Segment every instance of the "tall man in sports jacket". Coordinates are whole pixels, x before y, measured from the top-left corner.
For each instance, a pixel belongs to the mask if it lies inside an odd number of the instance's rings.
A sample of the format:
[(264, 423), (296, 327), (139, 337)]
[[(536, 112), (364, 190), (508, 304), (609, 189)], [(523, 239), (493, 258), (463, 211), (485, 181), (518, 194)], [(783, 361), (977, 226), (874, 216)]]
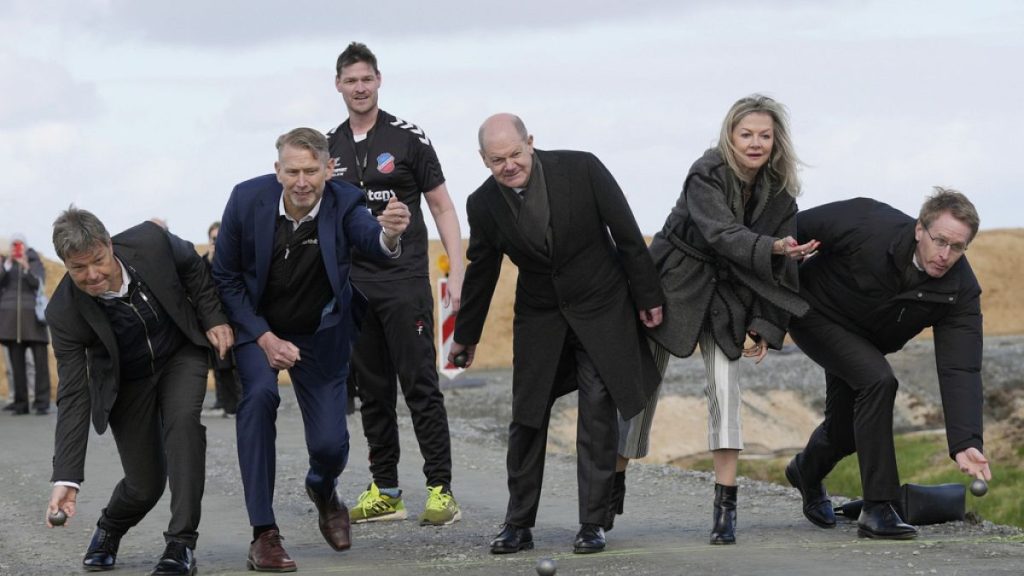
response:
[(451, 358), (465, 352), (471, 365), (505, 254), (519, 267), (514, 328), (513, 421), (510, 426), (507, 467), (510, 496), (504, 528), (491, 543), (492, 553), (513, 553), (533, 546), (530, 528), (534, 525), (540, 497), (548, 422), (553, 401), (575, 387), (580, 391), (577, 437), (580, 529), (574, 543), (574, 553), (603, 551), (616, 459), (618, 429), (616, 407), (627, 419), (640, 411), (660, 380), (645, 341), (641, 338), (638, 317), (650, 328), (660, 323), (664, 297), (656, 270), (626, 199), (611, 174), (595, 156), (585, 152), (536, 150), (520, 118), (509, 114), (498, 114), (487, 119), (479, 130), (480, 155), (492, 174), (467, 200), (471, 232), (463, 306), (457, 320)]
[(348, 510), (336, 493), (336, 483), (347, 462), (346, 388), (349, 354), (364, 302), (349, 284), (349, 265), (353, 249), (380, 259), (400, 255), (400, 236), (408, 224), (408, 209), (396, 199), (375, 219), (366, 209), (361, 192), (353, 186), (328, 180), (333, 169), (325, 137), (314, 129), (297, 128), (278, 138), (276, 172), (238, 184), (224, 209), (213, 271), (227, 313), (237, 332), (236, 362), (244, 391), (236, 419), (239, 458), (246, 503), (254, 538), (249, 551), (248, 566), (258, 571), (293, 571), (297, 566), (284, 550), (273, 510), (275, 471), (275, 425), (280, 398), (277, 383), (279, 370), (288, 370), (303, 418), (310, 465), (305, 482), (306, 491), (318, 510), (320, 531), (332, 549), (345, 551), (351, 544)]
[(451, 490), (452, 472), (449, 425), (436, 367), (433, 300), (429, 279), (428, 240), (421, 205), (425, 200), (449, 258), (448, 292), (454, 312), (459, 310), (464, 269), (459, 222), (435, 151), (423, 130), (378, 108), (378, 92), (381, 82), (376, 56), (363, 44), (354, 41), (337, 57), (336, 89), (341, 93), (350, 117), (328, 134), (335, 178), (358, 186), (365, 194), (368, 207), (376, 215), (395, 197), (409, 207), (412, 219), (403, 239), (402, 256), (381, 262), (355, 253), (351, 272), (353, 283), (368, 298), (369, 308), (353, 355), (350, 385), (358, 389), (364, 434), (368, 442), (372, 481), (350, 513), (354, 522), (401, 520), (407, 515), (399, 486), (398, 469), (400, 450), (396, 403), (400, 384), (424, 461), (423, 468), (429, 495), (419, 520), (421, 525), (448, 525), (462, 516)]
[(153, 574), (193, 574), (197, 570), (194, 556), (205, 477), (206, 435), (199, 418), (206, 389), (207, 355), (210, 344), (221, 359), (228, 353), (234, 339), (206, 266), (192, 245), (149, 221), (111, 237), (95, 215), (72, 206), (55, 220), (53, 233), (54, 249), (68, 269), (46, 309), (59, 375), (57, 399), (58, 413), (49, 514), (60, 511), (74, 517), (78, 492), (83, 479), (90, 418), (97, 432), (112, 431), (125, 474), (101, 514), (83, 562), (86, 571), (114, 569), (121, 538), (157, 504), (169, 480), (171, 492), (171, 517), (165, 536), (166, 548)]
[(825, 419), (786, 468), (787, 479), (802, 492), (804, 515), (815, 525), (828, 529), (836, 524), (833, 510), (822, 480), (842, 458), (857, 451), (865, 504), (858, 520), (858, 534), (870, 538), (906, 539), (917, 536), (916, 528), (903, 522), (891, 503), (899, 498), (899, 480), (893, 438), (893, 410), (898, 382), (884, 355), (897, 351), (926, 327), (933, 327), (935, 355), (944, 411), (949, 455), (964, 474), (990, 480), (989, 462), (983, 454), (982, 413), (982, 322), (979, 284), (964, 254), (979, 228), (979, 217), (972, 203), (960, 192), (939, 188), (924, 202), (917, 220), (885, 204), (866, 198), (830, 203), (798, 214), (798, 242), (819, 239), (821, 248), (800, 267), (801, 295), (812, 305), (809, 314), (790, 323), (790, 334), (799, 347), (825, 370), (826, 393)]

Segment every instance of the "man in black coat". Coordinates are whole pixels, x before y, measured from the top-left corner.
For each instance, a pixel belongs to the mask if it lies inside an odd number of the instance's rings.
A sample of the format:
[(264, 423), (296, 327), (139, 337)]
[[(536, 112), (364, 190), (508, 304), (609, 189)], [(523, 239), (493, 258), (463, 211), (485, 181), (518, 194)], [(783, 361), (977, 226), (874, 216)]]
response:
[(863, 198), (828, 204), (798, 214), (798, 241), (815, 238), (821, 241), (819, 252), (804, 263), (800, 271), (801, 294), (811, 305), (810, 313), (790, 323), (791, 338), (826, 372), (825, 419), (785, 470), (788, 480), (802, 492), (804, 516), (823, 529), (835, 526), (835, 518), (822, 480), (842, 458), (857, 451), (865, 505), (857, 523), (861, 537), (900, 539), (915, 538), (917, 529), (903, 522), (891, 504), (899, 498), (899, 480), (893, 438), (893, 409), (898, 383), (884, 355), (897, 351), (925, 328), (933, 327), (936, 362), (943, 404), (949, 454), (962, 472), (977, 478), (991, 479), (988, 461), (983, 454), (982, 415), (982, 318), (980, 308), (980, 286), (964, 254), (980, 226), (975, 206), (960, 192), (939, 188), (923, 205), (917, 220), (881, 202)]
[[(202, 415), (221, 416), (228, 418), (234, 417), (242, 394), (240, 381), (237, 372), (233, 353), (229, 353), (223, 359), (211, 354), (210, 366), (214, 372), (215, 386), (215, 403), (211, 409), (203, 411)], [(208, 249), (203, 259), (210, 271), (212, 269), (215, 252), (216, 242), (219, 234), (220, 222), (215, 220), (208, 228)]]
[(172, 492), (170, 525), (164, 534), (167, 546), (153, 574), (195, 574), (194, 554), (205, 476), (205, 430), (199, 418), (206, 387), (207, 352), (210, 346), (223, 358), (233, 343), (233, 335), (206, 266), (191, 244), (148, 221), (111, 238), (95, 215), (72, 206), (54, 222), (54, 248), (69, 270), (56, 289), (46, 311), (58, 367), (57, 418), (51, 494), (47, 522), (59, 511), (69, 518), (75, 516), (78, 491), (83, 480), (90, 419), (98, 433), (112, 430), (125, 474), (102, 512), (83, 563), (86, 570), (108, 570), (114, 567), (121, 537), (141, 520), (159, 500), (169, 480)]
[(462, 308), (457, 318), (450, 360), (465, 352), (471, 365), (505, 255), (519, 268), (515, 307), (514, 333), (513, 420), (510, 426), (507, 465), (510, 496), (504, 528), (490, 544), (493, 553), (510, 553), (533, 547), (530, 529), (535, 523), (541, 488), (547, 430), (552, 403), (559, 396), (579, 387), (579, 411), (577, 436), (580, 530), (573, 545), (576, 553), (600, 552), (606, 546), (602, 526), (606, 524), (616, 462), (618, 409), (627, 418), (639, 412), (660, 380), (646, 343), (641, 338), (637, 315), (648, 327), (660, 324), (664, 298), (654, 266), (624, 195), (609, 172), (594, 155), (585, 152), (536, 150), (520, 118), (502, 113), (487, 119), (479, 130), (480, 154), (493, 175), (468, 198), (467, 208), (471, 231)]

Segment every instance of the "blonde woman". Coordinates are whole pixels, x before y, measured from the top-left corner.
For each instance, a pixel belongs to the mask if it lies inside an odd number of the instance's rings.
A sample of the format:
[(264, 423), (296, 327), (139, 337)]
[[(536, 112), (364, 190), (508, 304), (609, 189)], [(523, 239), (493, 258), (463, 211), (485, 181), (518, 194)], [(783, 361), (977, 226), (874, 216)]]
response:
[[(735, 102), (724, 119), (719, 142), (692, 165), (678, 201), (650, 247), (666, 296), (664, 322), (649, 334), (660, 349), (655, 352), (663, 374), (669, 355), (688, 357), (699, 343), (707, 371), (708, 433), (715, 471), (714, 520), (710, 544), (735, 544), (737, 489), (736, 476), (738, 456), (743, 447), (740, 420), (740, 395), (738, 367), (741, 356), (753, 357), (759, 364), (770, 348), (780, 349), (791, 315), (803, 315), (808, 306), (798, 295), (797, 261), (817, 248), (817, 240), (800, 245), (795, 239), (797, 203), (800, 186), (796, 173), (798, 161), (791, 143), (785, 107), (771, 98), (755, 94)], [(646, 437), (656, 397), (645, 412), (634, 418), (623, 429), (623, 458), (638, 457), (647, 442), (630, 442), (630, 437)]]

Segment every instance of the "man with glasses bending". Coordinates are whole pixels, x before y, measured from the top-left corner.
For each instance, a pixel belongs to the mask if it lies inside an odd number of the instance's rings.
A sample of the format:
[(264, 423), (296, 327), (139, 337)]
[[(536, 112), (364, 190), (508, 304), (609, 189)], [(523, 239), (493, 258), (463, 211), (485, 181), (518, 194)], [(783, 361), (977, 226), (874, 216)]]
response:
[(825, 420), (814, 430), (805, 448), (786, 467), (787, 480), (802, 493), (804, 517), (821, 528), (833, 528), (836, 519), (822, 480), (842, 458), (857, 451), (865, 505), (858, 521), (858, 535), (867, 538), (908, 539), (917, 536), (917, 529), (902, 520), (891, 504), (899, 498), (900, 486), (893, 437), (893, 410), (898, 382), (884, 355), (897, 351), (928, 326), (933, 328), (936, 363), (945, 419), (949, 455), (963, 473), (975, 478), (992, 479), (988, 460), (983, 454), (982, 411), (982, 322), (979, 284), (964, 254), (980, 227), (975, 206), (959, 191), (936, 187), (915, 219), (883, 203), (864, 198), (832, 203), (801, 212), (798, 217), (798, 241), (821, 240), (820, 250), (800, 267), (801, 295), (812, 305), (809, 314), (790, 323), (790, 335), (803, 351), (826, 371)]

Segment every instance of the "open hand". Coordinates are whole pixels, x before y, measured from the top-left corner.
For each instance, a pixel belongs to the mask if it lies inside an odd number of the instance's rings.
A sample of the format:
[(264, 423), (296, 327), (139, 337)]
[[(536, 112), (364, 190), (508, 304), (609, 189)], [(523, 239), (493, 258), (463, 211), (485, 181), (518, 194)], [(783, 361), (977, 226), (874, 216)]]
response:
[(820, 241), (814, 240), (813, 239), (804, 244), (798, 244), (796, 239), (791, 236), (786, 237), (778, 240), (773, 244), (773, 254), (782, 255), (794, 260), (800, 260), (814, 255), (820, 246)]

